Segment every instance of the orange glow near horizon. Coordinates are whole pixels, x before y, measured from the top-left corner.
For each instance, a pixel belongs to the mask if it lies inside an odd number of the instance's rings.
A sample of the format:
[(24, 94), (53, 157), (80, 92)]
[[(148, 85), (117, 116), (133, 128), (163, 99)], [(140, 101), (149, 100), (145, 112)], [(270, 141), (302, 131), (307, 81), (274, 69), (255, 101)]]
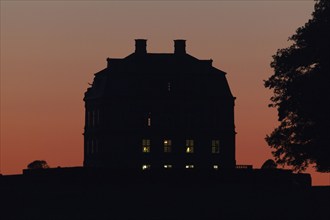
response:
[[(226, 76), (232, 92), (236, 98), (235, 117), (237, 135), (236, 142), (236, 164), (253, 164), (253, 168), (259, 168), (268, 159), (272, 158), (271, 151), (264, 139), (277, 125), (277, 110), (268, 108), (272, 91), (265, 89), (262, 82), (274, 73), (269, 65), (277, 49), (289, 46), (288, 38), (311, 17), (315, 1), (209, 1), (205, 2), (191, 1), (150, 2), (76, 1), (28, 1), (1, 1), (1, 124), (1, 174), (19, 174), (31, 161), (39, 159), (46, 160), (51, 167), (82, 166), (83, 160), (83, 144), (84, 110), (83, 95), (93, 78), (93, 74), (106, 67), (106, 57), (121, 58), (134, 52), (134, 39), (141, 38), (147, 39), (147, 52), (164, 53), (172, 53), (174, 49), (173, 39), (187, 39), (187, 53), (200, 59), (212, 59), (215, 67), (227, 72)], [(309, 169), (313, 179), (313, 185), (330, 185), (330, 175), (317, 173), (313, 169)]]

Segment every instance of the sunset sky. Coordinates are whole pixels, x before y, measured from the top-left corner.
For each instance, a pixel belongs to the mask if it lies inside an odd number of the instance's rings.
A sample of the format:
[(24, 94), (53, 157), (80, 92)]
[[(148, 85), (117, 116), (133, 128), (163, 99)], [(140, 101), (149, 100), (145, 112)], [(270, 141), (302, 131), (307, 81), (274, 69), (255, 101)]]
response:
[[(38, 159), (46, 160), (51, 167), (82, 166), (83, 158), (83, 143), (84, 109), (83, 96), (88, 86), (93, 80), (93, 74), (106, 67), (106, 57), (121, 58), (134, 52), (134, 39), (141, 38), (147, 39), (147, 52), (170, 53), (174, 52), (173, 39), (187, 39), (187, 53), (200, 59), (213, 59), (213, 66), (226, 72), (229, 84), (236, 99), (235, 120), (237, 134), (236, 159), (238, 164), (251, 164), (257, 169), (268, 159), (272, 158), (271, 151), (264, 139), (277, 125), (277, 111), (268, 107), (272, 91), (264, 88), (263, 83), (273, 72), (269, 65), (277, 49), (289, 46), (288, 38), (309, 19), (314, 8), (314, 1), (217, 1), (28, 1), (1, 1), (1, 153), (1, 174), (19, 174), (32, 161)], [(319, 174), (309, 169), (313, 179), (313, 185), (330, 185), (330, 174)]]

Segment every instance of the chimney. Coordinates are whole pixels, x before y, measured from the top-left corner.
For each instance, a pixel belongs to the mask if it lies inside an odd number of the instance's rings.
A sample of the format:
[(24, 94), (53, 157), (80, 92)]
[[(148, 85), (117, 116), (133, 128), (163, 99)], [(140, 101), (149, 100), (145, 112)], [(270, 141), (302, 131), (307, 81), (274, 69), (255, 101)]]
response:
[(178, 39), (176, 40), (174, 40), (174, 53), (177, 54), (186, 54), (186, 43), (185, 45), (186, 40)]
[(135, 39), (135, 53), (138, 54), (145, 54), (147, 53), (146, 46), (147, 46), (146, 43), (147, 40), (145, 39)]

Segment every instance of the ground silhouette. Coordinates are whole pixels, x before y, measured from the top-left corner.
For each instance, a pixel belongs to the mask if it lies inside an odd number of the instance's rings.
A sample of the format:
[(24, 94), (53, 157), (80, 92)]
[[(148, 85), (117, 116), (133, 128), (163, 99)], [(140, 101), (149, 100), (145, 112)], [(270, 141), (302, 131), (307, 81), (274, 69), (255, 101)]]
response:
[[(251, 174), (245, 174), (239, 182), (239, 176), (232, 180), (232, 175), (216, 176), (204, 173), (199, 174), (193, 173), (144, 173), (125, 173), (108, 170), (87, 170), (81, 166), (76, 168), (61, 168), (30, 170), (25, 170), (24, 175), (0, 176), (1, 212), (1, 219), (84, 219), (144, 219), (148, 220), (159, 219), (169, 220), (180, 219), (204, 219), (208, 220), (219, 219), (288, 219), (310, 220), (308, 219), (328, 220), (328, 212), (330, 187), (312, 187), (300, 186), (293, 182), (290, 186), (282, 177), (275, 179), (272, 170), (263, 170), (264, 176), (251, 180)], [(269, 175), (273, 178), (264, 178)]]

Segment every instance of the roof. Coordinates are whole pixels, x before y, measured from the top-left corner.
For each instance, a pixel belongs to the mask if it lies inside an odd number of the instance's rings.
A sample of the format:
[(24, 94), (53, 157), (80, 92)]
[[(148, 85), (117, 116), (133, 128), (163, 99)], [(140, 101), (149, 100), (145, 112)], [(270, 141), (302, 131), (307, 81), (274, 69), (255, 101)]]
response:
[(109, 95), (113, 96), (145, 94), (151, 93), (160, 94), (161, 89), (171, 81), (172, 87), (177, 93), (190, 95), (207, 94), (211, 96), (233, 97), (231, 93), (225, 76), (225, 72), (212, 66), (212, 59), (206, 60), (200, 60), (186, 53), (139, 53), (135, 52), (123, 58), (107, 58), (107, 68), (95, 73), (95, 78), (92, 87), (88, 89), (85, 95), (85, 99), (92, 99)]

